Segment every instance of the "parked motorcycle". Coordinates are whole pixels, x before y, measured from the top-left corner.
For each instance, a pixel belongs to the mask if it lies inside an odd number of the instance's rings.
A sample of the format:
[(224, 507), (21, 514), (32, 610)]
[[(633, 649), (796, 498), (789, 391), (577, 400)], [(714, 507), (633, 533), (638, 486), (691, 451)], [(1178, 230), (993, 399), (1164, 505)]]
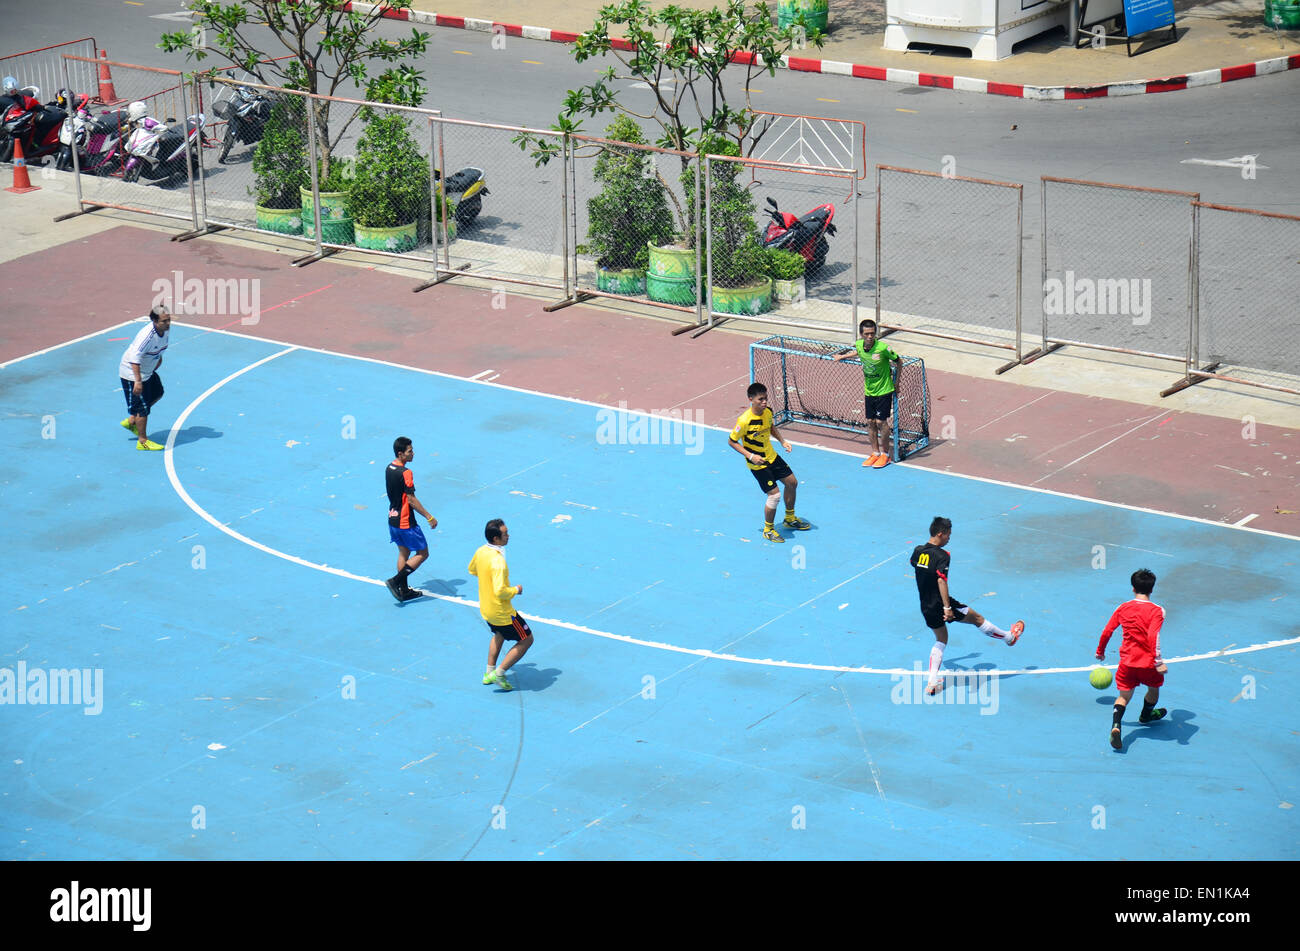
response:
[(231, 148), (236, 141), (250, 145), (257, 143), (261, 139), (265, 125), (271, 113), (271, 102), (267, 97), (241, 86), (235, 86), (232, 99), (215, 101), (212, 108), (217, 117), (225, 121), (226, 125), (218, 163), (224, 163)]
[[(54, 163), (55, 168), (61, 170), (79, 169), (81, 173), (101, 175), (113, 174), (120, 168), (124, 151), (123, 140), (127, 133), (129, 118), (126, 110), (117, 110), (94, 116), (89, 108), (89, 96), (81, 94), (75, 97), (74, 107), (60, 129), (60, 149)], [(76, 166), (73, 161), (73, 148), (76, 152)]]
[(42, 105), (39, 100), (40, 92), (39, 87), (29, 86), (21, 89), (9, 89), (8, 104), (0, 118), (0, 161), (12, 161), (15, 140), (21, 141), (25, 159), (30, 160), (57, 153), (59, 146), (59, 129), (67, 114), (54, 104)]
[(834, 205), (829, 203), (817, 206), (801, 217), (781, 212), (776, 201), (770, 197), (766, 200), (771, 209), (767, 214), (772, 218), (763, 235), (764, 247), (782, 249), (801, 254), (807, 263), (807, 274), (814, 274), (823, 267), (829, 248), (829, 243), (826, 236), (836, 234), (836, 229), (832, 221), (835, 211)]
[[(448, 176), (445, 182), (447, 198), (455, 204), (454, 217), (459, 228), (469, 226), (478, 216), (482, 207), (482, 196), (488, 194), (483, 170), (475, 167), (466, 167)], [(441, 180), (440, 170), (434, 169), (435, 180)]]
[(194, 156), (189, 161), (193, 175), (199, 175), (197, 150), (208, 143), (202, 132), (206, 119), (202, 113), (189, 116), (183, 125), (172, 120), (165, 123), (145, 114), (146, 106), (141, 101), (128, 105), (128, 115), (133, 128), (126, 142), (127, 157), (123, 170), (123, 181), (134, 182), (141, 178), (161, 184), (186, 176), (187, 154)]

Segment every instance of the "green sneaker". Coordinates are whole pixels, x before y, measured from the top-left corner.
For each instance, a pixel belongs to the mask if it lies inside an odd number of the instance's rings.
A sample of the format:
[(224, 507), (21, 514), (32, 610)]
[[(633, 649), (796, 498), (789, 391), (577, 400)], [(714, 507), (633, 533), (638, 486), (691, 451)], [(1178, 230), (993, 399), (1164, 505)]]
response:
[(1122, 750), (1121, 728), (1117, 726), (1113, 726), (1110, 732), (1110, 744), (1113, 749), (1117, 750)]
[(135, 426), (131, 421), (131, 417), (127, 417), (120, 422), (121, 426), (134, 434), (136, 433)]
[(514, 689), (512, 684), (507, 679), (504, 672), (498, 673), (494, 671), (490, 676), (490, 681), (486, 680), (484, 682), (489, 682), (494, 684), (504, 691), (510, 691)]
[(137, 441), (137, 450), (144, 451), (159, 451), (164, 449), (164, 446), (147, 439), (142, 443)]
[(493, 679), (494, 670), (488, 670), (483, 677), (482, 680), (483, 685), (492, 685), (494, 677)]
[(1139, 722), (1145, 724), (1157, 721), (1163, 718), (1167, 713), (1166, 708), (1156, 708), (1151, 711), (1149, 715), (1143, 714), (1139, 714)]
[(798, 517), (786, 516), (783, 522), (784, 526), (790, 529), (802, 531), (811, 529), (811, 524), (807, 521)]
[(766, 540), (777, 543), (783, 543), (784, 539), (775, 528), (771, 529), (763, 528), (762, 537)]

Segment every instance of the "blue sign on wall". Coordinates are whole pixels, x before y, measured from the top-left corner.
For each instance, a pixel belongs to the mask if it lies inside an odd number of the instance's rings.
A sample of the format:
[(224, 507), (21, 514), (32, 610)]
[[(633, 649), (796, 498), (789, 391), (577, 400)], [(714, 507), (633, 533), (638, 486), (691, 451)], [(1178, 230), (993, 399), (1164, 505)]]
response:
[(1175, 19), (1174, 0), (1123, 0), (1126, 28), (1125, 33), (1132, 38), (1150, 31), (1173, 25)]

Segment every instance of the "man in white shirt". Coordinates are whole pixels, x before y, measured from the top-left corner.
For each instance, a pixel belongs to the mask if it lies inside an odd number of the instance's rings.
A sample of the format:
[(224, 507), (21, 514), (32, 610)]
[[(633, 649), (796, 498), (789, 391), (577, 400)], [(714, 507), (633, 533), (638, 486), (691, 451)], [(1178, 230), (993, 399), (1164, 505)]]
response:
[(120, 424), (138, 436), (137, 449), (143, 451), (163, 450), (164, 446), (147, 439), (147, 419), (151, 408), (163, 395), (163, 385), (157, 371), (161, 364), (163, 351), (168, 347), (171, 316), (167, 308), (161, 304), (154, 307), (149, 314), (151, 323), (140, 330), (126, 350), (120, 364), (119, 373), (129, 415)]

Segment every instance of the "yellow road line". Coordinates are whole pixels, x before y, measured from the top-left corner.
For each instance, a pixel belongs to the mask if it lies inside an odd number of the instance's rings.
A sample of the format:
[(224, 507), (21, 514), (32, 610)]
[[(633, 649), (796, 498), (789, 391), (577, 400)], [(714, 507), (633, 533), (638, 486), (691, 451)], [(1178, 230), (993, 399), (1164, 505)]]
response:
[(473, 53), (468, 51), (454, 50), (452, 52), (459, 55), (473, 55)]
[(897, 112), (916, 114), (918, 110), (914, 110), (902, 108), (896, 108)]
[(838, 103), (842, 101), (838, 99), (823, 98), (818, 97), (816, 101), (834, 103)]
[(526, 64), (537, 65), (543, 65), (540, 61), (523, 60), (522, 62)]

